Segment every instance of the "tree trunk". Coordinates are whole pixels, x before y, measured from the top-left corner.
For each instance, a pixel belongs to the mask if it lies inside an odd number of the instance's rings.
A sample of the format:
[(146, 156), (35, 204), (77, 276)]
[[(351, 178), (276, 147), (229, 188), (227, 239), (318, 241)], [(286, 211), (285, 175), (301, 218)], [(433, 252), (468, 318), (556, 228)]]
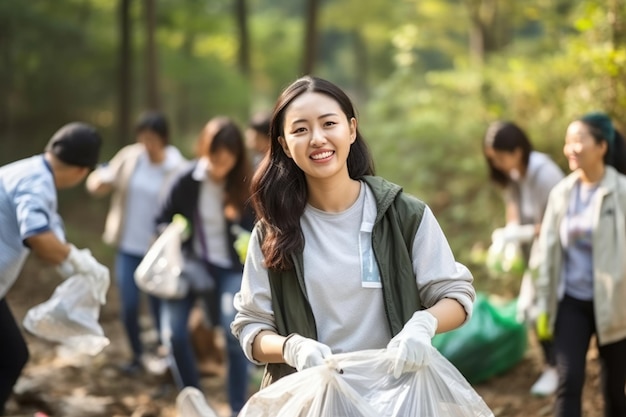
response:
[(499, 25), (498, 19), (503, 17), (498, 15), (498, 0), (466, 0), (465, 2), (470, 18), (470, 25), (469, 42), (470, 56), (477, 65), (482, 65), (487, 55), (500, 49), (506, 43), (499, 28), (507, 25)]
[(2, 154), (0, 158), (0, 165), (9, 160), (5, 159), (10, 155), (13, 155), (12, 150), (15, 138), (10, 102), (13, 95), (12, 87), (14, 75), (13, 48), (12, 42), (15, 25), (12, 16), (0, 16), (0, 49), (0, 135), (3, 139), (0, 140), (0, 150)]
[[(185, 78), (181, 78), (178, 84), (179, 86), (177, 96), (176, 109), (173, 111), (176, 116), (176, 124), (180, 132), (188, 132), (191, 126), (191, 121), (192, 107), (190, 101), (190, 97), (194, 87), (193, 82)], [(189, 66), (193, 65), (193, 48), (195, 40), (195, 35), (190, 28), (186, 28), (183, 43), (181, 49), (181, 54), (184, 60), (185, 64)]]
[(303, 75), (313, 74), (317, 53), (318, 38), (317, 29), (317, 18), (319, 6), (319, 0), (307, 0), (306, 27), (305, 31), (304, 50), (305, 54), (303, 58)]
[(235, 0), (235, 17), (239, 35), (239, 40), (238, 63), (241, 73), (247, 77), (249, 77), (251, 72), (250, 63), (250, 44), (248, 22), (248, 16), (246, 0)]
[(119, 31), (118, 80), (118, 114), (117, 139), (121, 147), (130, 142), (129, 135), (131, 130), (130, 121), (130, 115), (132, 103), (131, 84), (132, 86), (132, 54), (130, 34), (131, 30), (130, 7), (132, 0), (120, 0), (118, 5)]
[(367, 80), (368, 76), (368, 61), (367, 46), (358, 30), (354, 30), (352, 33), (353, 44), (353, 50), (355, 57), (355, 67), (354, 71), (355, 77), (355, 88), (360, 101), (366, 101), (368, 94), (368, 84)]
[[(616, 74), (610, 76), (609, 84), (609, 96), (607, 101), (608, 111), (620, 122), (624, 120), (624, 107), (626, 104), (626, 71), (622, 65), (616, 65), (617, 69)], [(611, 27), (611, 38), (612, 50), (617, 51), (622, 50), (626, 45), (626, 13), (625, 11), (626, 5), (624, 0), (610, 0), (608, 3), (608, 21)], [(622, 125), (618, 126), (623, 130), (626, 126)]]
[(158, 65), (157, 52), (155, 40), (156, 24), (156, 0), (144, 0), (145, 41), (145, 94), (145, 108), (153, 110), (160, 110), (160, 102), (158, 84)]

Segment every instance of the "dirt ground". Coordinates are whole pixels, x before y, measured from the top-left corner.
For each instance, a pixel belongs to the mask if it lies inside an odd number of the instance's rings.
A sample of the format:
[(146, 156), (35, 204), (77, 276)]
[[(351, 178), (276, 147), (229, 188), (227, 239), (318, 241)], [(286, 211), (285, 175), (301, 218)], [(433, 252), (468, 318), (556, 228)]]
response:
[[(18, 384), (15, 397), (8, 405), (8, 415), (15, 417), (33, 416), (37, 411), (42, 411), (52, 417), (176, 417), (175, 404), (176, 393), (168, 375), (159, 377), (144, 375), (129, 377), (119, 372), (116, 366), (130, 358), (118, 316), (117, 290), (113, 287), (109, 289), (108, 302), (101, 312), (100, 321), (111, 344), (95, 357), (65, 358), (60, 356), (54, 345), (26, 334), (31, 354), (30, 360)], [(553, 398), (533, 398), (528, 391), (540, 371), (539, 350), (531, 339), (527, 355), (519, 364), (505, 374), (474, 387), (497, 417), (550, 416)], [(21, 277), (8, 295), (8, 301), (17, 319), (21, 322), (28, 308), (48, 299), (59, 280), (50, 270), (41, 269), (40, 265), (30, 259)], [(587, 382), (584, 393), (584, 417), (601, 417), (602, 403), (599, 393), (598, 367), (595, 351), (589, 353)], [(225, 400), (223, 377), (218, 375), (204, 376), (203, 383), (208, 399), (222, 415), (227, 416), (228, 410)], [(252, 377), (251, 382), (251, 395), (257, 388)]]

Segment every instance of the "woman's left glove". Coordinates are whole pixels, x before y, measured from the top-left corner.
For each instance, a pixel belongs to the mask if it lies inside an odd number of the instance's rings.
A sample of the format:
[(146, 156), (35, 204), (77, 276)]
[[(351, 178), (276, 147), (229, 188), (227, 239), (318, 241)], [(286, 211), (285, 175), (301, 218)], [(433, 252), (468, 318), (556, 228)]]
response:
[(431, 340), (435, 333), (438, 325), (438, 321), (433, 315), (426, 311), (417, 311), (396, 336), (391, 339), (386, 348), (393, 358), (392, 370), (394, 377), (398, 378), (402, 374), (408, 372), (413, 372), (429, 363), (433, 348)]
[(325, 358), (332, 355), (330, 347), (313, 339), (307, 338), (295, 333), (293, 333), (286, 338), (283, 347), (283, 356), (286, 363), (300, 371), (307, 368), (322, 365)]

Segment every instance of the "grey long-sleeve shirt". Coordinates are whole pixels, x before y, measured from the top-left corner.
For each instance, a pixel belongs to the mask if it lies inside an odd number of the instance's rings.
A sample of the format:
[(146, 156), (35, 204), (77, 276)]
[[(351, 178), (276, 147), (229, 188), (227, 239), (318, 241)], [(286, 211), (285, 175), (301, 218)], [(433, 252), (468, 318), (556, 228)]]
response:
[[(376, 214), (375, 200), (369, 188), (363, 183), (360, 195), (354, 205), (342, 213), (326, 213), (308, 206), (301, 220), (302, 229), (305, 236), (304, 261), (304, 271), (308, 297), (316, 320), (318, 339), (329, 346), (334, 353), (380, 348), (384, 348), (391, 338), (385, 316), (380, 280), (372, 279), (368, 266), (373, 258), (370, 235)], [(472, 275), (466, 267), (456, 262), (448, 243), (431, 210), (427, 206), (412, 247), (413, 268), (423, 307), (430, 307), (443, 298), (456, 299), (465, 309), (468, 321), (471, 316), (475, 293), (472, 284)], [(261, 330), (275, 330), (267, 270), (262, 265), (263, 257), (255, 231), (251, 238), (240, 291), (235, 297), (235, 308), (239, 311), (230, 329), (238, 337), (248, 359), (256, 363), (252, 357), (252, 341)]]

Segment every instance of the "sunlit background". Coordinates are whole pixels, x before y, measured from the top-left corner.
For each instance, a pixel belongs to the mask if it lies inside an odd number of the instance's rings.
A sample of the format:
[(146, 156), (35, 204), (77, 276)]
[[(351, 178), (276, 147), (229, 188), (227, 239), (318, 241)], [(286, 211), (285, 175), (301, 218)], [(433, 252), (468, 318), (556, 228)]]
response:
[[(397, 183), (432, 206), (459, 260), (472, 266), (479, 285), (485, 285), (478, 248), (488, 245), (491, 230), (505, 222), (499, 194), (488, 182), (480, 145), (486, 124), (499, 117), (514, 120), (527, 130), (537, 149), (549, 153), (566, 170), (561, 150), (564, 131), (569, 119), (592, 109), (604, 109), (619, 122), (626, 120), (626, 6), (623, 1), (537, 0), (366, 0), (230, 0), (0, 0), (0, 164), (39, 152), (53, 131), (66, 122), (78, 119), (94, 123), (105, 135), (104, 159), (133, 139), (132, 126), (142, 109), (158, 108), (166, 112), (172, 124), (173, 142), (191, 157), (192, 143), (201, 126), (215, 114), (229, 114), (244, 126), (254, 111), (270, 109), (280, 89), (305, 72), (327, 78), (345, 88), (357, 104), (361, 127), (374, 152), (378, 173)], [(95, 244), (101, 229), (104, 204), (85, 200), (81, 189), (61, 203), (71, 237)]]

